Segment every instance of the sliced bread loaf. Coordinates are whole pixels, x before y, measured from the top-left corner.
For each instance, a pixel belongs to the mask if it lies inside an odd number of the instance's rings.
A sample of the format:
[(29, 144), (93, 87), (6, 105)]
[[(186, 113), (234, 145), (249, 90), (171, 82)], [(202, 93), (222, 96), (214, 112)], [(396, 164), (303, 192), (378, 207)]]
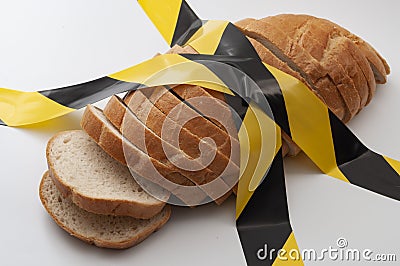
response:
[(155, 199), (144, 191), (135, 181), (128, 168), (115, 160), (106, 153), (84, 132), (80, 130), (60, 132), (50, 139), (48, 143), (46, 153), (50, 174), (53, 178), (56, 185), (63, 194), (71, 198), (74, 203), (87, 211), (99, 214), (114, 215), (122, 215), (145, 219), (149, 218), (160, 212), (165, 205), (165, 202)]
[[(117, 110), (113, 112), (114, 109), (126, 109), (126, 110), (120, 129), (125, 137), (143, 150), (145, 149), (150, 156), (168, 165), (183, 175), (196, 184), (201, 185), (203, 190), (214, 200), (219, 198), (227, 192), (234, 183), (229, 187), (223, 180), (218, 178), (220, 173), (214, 172), (208, 163), (203, 164), (203, 161), (194, 161), (193, 157), (183, 152), (184, 148), (181, 142), (172, 145), (168, 138), (161, 138), (161, 132), (156, 132), (154, 125), (163, 125), (165, 118), (154, 112), (150, 113), (153, 106), (142, 93), (141, 91), (136, 91), (133, 95), (128, 108), (115, 96), (110, 100), (105, 109), (105, 114), (113, 120), (116, 114), (121, 112)], [(231, 170), (225, 177), (238, 178), (238, 168), (232, 174), (231, 165), (228, 165), (225, 173)], [(172, 121), (167, 121), (169, 137), (173, 137), (175, 126)], [(224, 165), (218, 165), (215, 157), (211, 157), (211, 159), (215, 158), (210, 165), (224, 169)], [(205, 150), (205, 159), (214, 154), (207, 154), (211, 151)], [(194, 143), (195, 147), (189, 147), (197, 149), (199, 143)], [(167, 156), (165, 152), (168, 150), (170, 154)], [(145, 136), (145, 140), (141, 139)]]
[(95, 214), (86, 211), (80, 208), (71, 201), (71, 199), (65, 197), (57, 188), (47, 171), (42, 178), (39, 189), (40, 200), (48, 213), (59, 226), (71, 235), (80, 239), (90, 244), (93, 244), (99, 247), (118, 249), (128, 248), (141, 242), (151, 234), (161, 228), (170, 219), (171, 209), (169, 206), (165, 206), (159, 213), (147, 220), (132, 218), (134, 217)]
[[(209, 142), (199, 138), (185, 128), (185, 127), (168, 117), (151, 103), (147, 97), (140, 91), (136, 91), (135, 93), (131, 93), (126, 100), (128, 102), (129, 108), (138, 118), (160, 138), (169, 143), (175, 143), (174, 146), (179, 150), (187, 154), (191, 159), (196, 158), (201, 158), (200, 155), (204, 156), (204, 160), (200, 161), (202, 166), (207, 170), (207, 174), (211, 174), (210, 178), (203, 174), (207, 183), (222, 175), (223, 178), (233, 177), (237, 181), (239, 173), (239, 168), (223, 154), (210, 145)], [(203, 145), (202, 153), (198, 152), (200, 146)]]

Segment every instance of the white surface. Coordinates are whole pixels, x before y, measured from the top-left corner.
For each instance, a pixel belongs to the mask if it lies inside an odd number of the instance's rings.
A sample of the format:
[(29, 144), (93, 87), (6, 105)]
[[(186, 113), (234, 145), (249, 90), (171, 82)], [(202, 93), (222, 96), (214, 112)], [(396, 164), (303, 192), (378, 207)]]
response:
[[(0, 194), (1, 226), (0, 256), (2, 265), (208, 265), (245, 265), (234, 223), (234, 198), (222, 207), (209, 206), (193, 209), (174, 209), (171, 221), (164, 228), (136, 247), (123, 251), (106, 250), (87, 245), (69, 236), (52, 221), (42, 207), (38, 197), (38, 186), (41, 175), (46, 170), (45, 145), (50, 136), (61, 130), (79, 128), (80, 111), (44, 124), (40, 127), (20, 128), (0, 128), (2, 190)], [(24, 1), (0, 1), (0, 87), (31, 91), (68, 85), (86, 81), (118, 71), (166, 50), (167, 46), (134, 0), (107, 1), (92, 0)], [(221, 0), (217, 1), (191, 0), (190, 4), (202, 18), (236, 20), (246, 17), (261, 17), (278, 13), (306, 13), (331, 19), (366, 39), (385, 56), (393, 69), (387, 85), (380, 86), (372, 103), (349, 124), (356, 134), (370, 147), (386, 155), (400, 159), (400, 145), (398, 115), (400, 111), (400, 63), (399, 56), (400, 38), (397, 33), (400, 23), (398, 1), (351, 1), (347, 0), (327, 1), (296, 0), (262, 1)], [(337, 237), (346, 237), (351, 248), (368, 249), (381, 253), (396, 253), (398, 261), (384, 265), (398, 265), (400, 258), (398, 239), (400, 239), (400, 203), (343, 183), (321, 174), (306, 157), (285, 159), (291, 218), (300, 249), (321, 249), (335, 246)], [(306, 265), (354, 265), (349, 262), (307, 262)], [(363, 262), (355, 265), (370, 265)]]

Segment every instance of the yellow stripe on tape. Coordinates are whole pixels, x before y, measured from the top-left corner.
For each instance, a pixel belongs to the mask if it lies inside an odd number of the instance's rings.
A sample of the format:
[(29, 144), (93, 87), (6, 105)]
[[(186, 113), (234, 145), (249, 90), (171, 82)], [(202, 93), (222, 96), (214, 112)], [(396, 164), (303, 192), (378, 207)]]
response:
[[(280, 133), (275, 132), (280, 131), (277, 127), (275, 122), (269, 117), (255, 104), (251, 102), (249, 107), (253, 110), (259, 126), (261, 135), (260, 144), (258, 147), (260, 153), (256, 168), (247, 190), (254, 191), (258, 187), (274, 158), (277, 150), (276, 147), (277, 142), (276, 140), (277, 134), (279, 134), (279, 141), (280, 139)], [(251, 134), (249, 138), (252, 138)]]
[(26, 92), (0, 88), (0, 119), (9, 126), (19, 126), (42, 122), (71, 112), (76, 110), (57, 103), (37, 92)]
[(395, 171), (400, 175), (400, 162), (398, 161), (385, 156), (383, 156), (384, 158)]
[(160, 55), (132, 67), (108, 76), (114, 79), (123, 81), (144, 84), (150, 87), (162, 84), (188, 84), (197, 85), (213, 89), (232, 95), (232, 93), (226, 86), (213, 72), (203, 65), (187, 59), (184, 57), (177, 54), (167, 54), (163, 55)]
[(187, 44), (189, 45), (197, 51), (203, 54), (210, 54), (210, 55), (214, 54), (219, 44), (221, 38), (224, 32), (226, 27), (229, 23), (228, 21), (218, 21), (212, 20), (207, 22), (188, 40)]
[(250, 104), (238, 134), (240, 145), (240, 177), (238, 185), (238, 190), (236, 202), (236, 219), (239, 217), (253, 194), (258, 185), (259, 185), (268, 169), (281, 145), (280, 130), (276, 125), (274, 121), (269, 118), (256, 104), (250, 102)]
[(304, 264), (302, 260), (301, 254), (294, 236), (294, 235), (293, 231), (291, 233), (287, 240), (282, 248), (282, 254), (277, 253), (279, 256), (277, 257), (272, 265), (275, 266), (303, 266)]
[(172, 41), (174, 34), (182, 2), (182, 0), (167, 0), (169, 1), (161, 0), (137, 0), (147, 15), (156, 27), (163, 37), (168, 44), (170, 45)]
[(297, 79), (271, 66), (265, 64), (266, 66), (274, 76), (278, 82), (282, 91), (286, 105), (287, 112), (293, 141), (298, 144), (311, 160), (325, 173), (344, 181), (349, 182), (337, 166), (329, 118), (328, 109), (323, 102), (319, 100), (309, 88)]

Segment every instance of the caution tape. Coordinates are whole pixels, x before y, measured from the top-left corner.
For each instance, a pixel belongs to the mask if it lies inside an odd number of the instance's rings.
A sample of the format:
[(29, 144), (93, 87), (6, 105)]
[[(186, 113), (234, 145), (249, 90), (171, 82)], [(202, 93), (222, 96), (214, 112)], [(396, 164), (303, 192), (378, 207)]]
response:
[[(248, 265), (280, 265), (286, 263), (290, 265), (303, 265), (302, 261), (281, 260), (275, 257), (266, 261), (260, 261), (257, 257), (257, 250), (267, 242), (274, 249), (299, 250), (291, 226), (287, 202), (280, 137), (280, 130), (285, 132), (325, 174), (400, 201), (400, 162), (378, 154), (370, 150), (300, 81), (272, 67), (262, 63), (256, 52), (247, 39), (234, 25), (226, 21), (202, 21), (190, 8), (185, 1), (175, 0), (166, 1), (138, 0), (143, 8), (169, 45), (191, 45), (201, 55), (161, 55), (125, 70), (90, 82), (57, 89), (34, 92), (24, 92), (0, 88), (0, 117), (2, 125), (17, 126), (41, 122), (73, 111), (117, 93), (159, 85), (184, 83), (198, 85), (225, 93), (227, 102), (243, 119), (239, 132), (239, 138), (241, 149), (252, 156), (245, 166), (241, 166), (241, 177), (239, 182), (236, 209), (237, 227)], [(241, 71), (261, 89), (262, 94), (249, 90), (244, 83), (240, 87), (236, 76), (228, 72), (220, 71), (212, 62), (226, 64)], [(261, 133), (265, 128), (274, 129), (278, 142), (271, 157), (262, 155), (266, 144)], [(251, 137), (245, 140), (241, 133), (243, 128), (252, 128)], [(185, 65), (177, 76), (175, 71), (168, 72), (168, 68), (178, 69), (180, 65)], [(259, 160), (265, 163), (260, 168)], [(244, 98), (250, 99), (245, 103)], [(266, 101), (270, 109), (266, 108)]]

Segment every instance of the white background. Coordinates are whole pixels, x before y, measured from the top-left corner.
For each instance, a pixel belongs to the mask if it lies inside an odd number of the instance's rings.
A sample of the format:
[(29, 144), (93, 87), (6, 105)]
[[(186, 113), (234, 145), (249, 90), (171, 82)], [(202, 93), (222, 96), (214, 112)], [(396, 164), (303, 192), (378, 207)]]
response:
[[(38, 195), (38, 186), (41, 176), (46, 169), (45, 150), (46, 141), (55, 133), (63, 130), (79, 128), (80, 111), (36, 126), (20, 128), (0, 127), (0, 149), (1, 177), (0, 208), (1, 212), (0, 260), (2, 265), (214, 265), (245, 265), (234, 222), (234, 197), (221, 207), (211, 205), (193, 209), (174, 209), (170, 222), (161, 230), (136, 247), (122, 251), (100, 249), (70, 237), (53, 222), (41, 206)], [(0, 3), (0, 87), (29, 91), (52, 88), (79, 83), (103, 76), (125, 68), (166, 50), (167, 46), (134, 0), (105, 1), (93, 0), (40, 0), (32, 1), (24, 0), (4, 1)], [(279, 13), (305, 13), (331, 19), (366, 39), (387, 59), (392, 69), (388, 84), (379, 87), (373, 102), (348, 125), (371, 149), (400, 160), (400, 128), (398, 116), (400, 112), (400, 61), (399, 57), (400, 39), (398, 32), (400, 4), (396, 1), (353, 1), (345, 0), (327, 1), (295, 0), (263, 1), (249, 0), (245, 1), (221, 0), (217, 1), (193, 0), (189, 3), (203, 19), (222, 19), (234, 21), (247, 17), (262, 17)], [(304, 155), (294, 158), (285, 159), (285, 166), (291, 218), (300, 249), (321, 249), (334, 246), (338, 237), (346, 237), (350, 248), (370, 249), (378, 253), (396, 253), (398, 262), (383, 265), (398, 265), (400, 259), (399, 245), (400, 233), (400, 203), (338, 181), (322, 174)], [(307, 262), (306, 265), (354, 265), (349, 262)], [(379, 265), (365, 262), (356, 265)]]

